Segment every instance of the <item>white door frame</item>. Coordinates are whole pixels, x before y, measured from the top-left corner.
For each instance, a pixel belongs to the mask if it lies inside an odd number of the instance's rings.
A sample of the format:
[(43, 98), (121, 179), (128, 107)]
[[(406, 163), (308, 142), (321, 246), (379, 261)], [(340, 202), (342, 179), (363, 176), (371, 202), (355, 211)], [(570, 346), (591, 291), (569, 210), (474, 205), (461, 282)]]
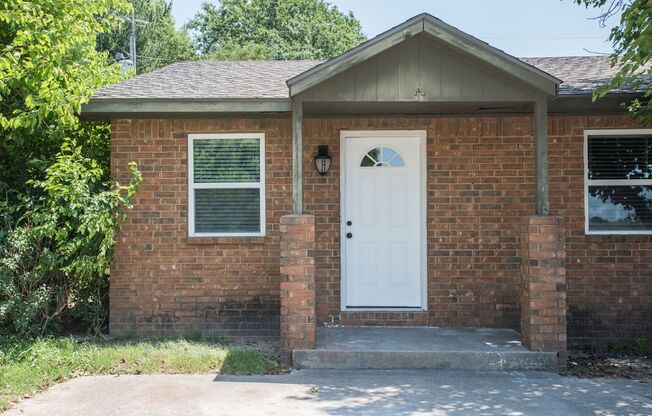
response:
[[(339, 157), (340, 165), (340, 268), (341, 277), (340, 281), (341, 311), (426, 311), (428, 307), (427, 284), (427, 168), (427, 132), (423, 130), (340, 130), (340, 153)], [(420, 189), (421, 211), (421, 231), (420, 235), (421, 243), (421, 307), (413, 308), (346, 308), (346, 267), (345, 254), (346, 226), (344, 217), (346, 212), (346, 139), (370, 137), (407, 137), (420, 137), (420, 165), (421, 185)]]

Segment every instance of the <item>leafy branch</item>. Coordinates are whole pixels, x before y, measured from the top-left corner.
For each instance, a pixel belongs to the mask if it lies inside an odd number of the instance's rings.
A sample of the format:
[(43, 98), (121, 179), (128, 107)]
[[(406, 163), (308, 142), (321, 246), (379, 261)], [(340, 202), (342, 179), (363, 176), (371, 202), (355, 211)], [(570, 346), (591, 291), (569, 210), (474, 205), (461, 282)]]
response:
[(613, 90), (622, 90), (635, 92), (642, 91), (642, 96), (627, 104), (628, 110), (644, 124), (652, 121), (652, 67), (650, 63), (652, 59), (652, 2), (645, 0), (573, 0), (578, 4), (601, 9), (600, 15), (596, 18), (602, 27), (606, 26), (609, 19), (620, 14), (619, 22), (611, 29), (609, 39), (615, 48), (611, 56), (611, 65), (619, 70), (611, 81), (595, 90), (593, 96), (594, 101), (603, 97)]

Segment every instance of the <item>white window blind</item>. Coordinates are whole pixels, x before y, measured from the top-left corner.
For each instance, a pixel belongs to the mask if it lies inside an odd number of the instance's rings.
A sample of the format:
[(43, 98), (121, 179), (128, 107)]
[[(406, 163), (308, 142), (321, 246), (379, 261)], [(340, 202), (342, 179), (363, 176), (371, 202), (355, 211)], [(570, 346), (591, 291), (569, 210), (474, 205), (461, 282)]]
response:
[(604, 131), (585, 131), (585, 230), (587, 234), (652, 234), (652, 130), (604, 130)]
[(188, 136), (189, 189), (189, 236), (261, 236), (265, 234), (264, 189), (264, 134), (193, 134)]

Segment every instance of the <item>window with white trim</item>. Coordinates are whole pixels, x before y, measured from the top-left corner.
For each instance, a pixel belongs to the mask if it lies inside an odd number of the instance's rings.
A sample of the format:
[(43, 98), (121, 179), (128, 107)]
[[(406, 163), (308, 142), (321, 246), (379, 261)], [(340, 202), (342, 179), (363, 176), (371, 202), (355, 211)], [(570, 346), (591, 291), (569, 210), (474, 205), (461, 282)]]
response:
[(264, 134), (239, 133), (237, 134), (192, 134), (188, 136), (189, 204), (188, 216), (189, 222), (189, 236), (207, 237), (220, 236), (265, 236), (265, 201)]
[(631, 130), (595, 130), (585, 131), (584, 153), (585, 157), (585, 230), (587, 234), (652, 234), (652, 129), (633, 129)]

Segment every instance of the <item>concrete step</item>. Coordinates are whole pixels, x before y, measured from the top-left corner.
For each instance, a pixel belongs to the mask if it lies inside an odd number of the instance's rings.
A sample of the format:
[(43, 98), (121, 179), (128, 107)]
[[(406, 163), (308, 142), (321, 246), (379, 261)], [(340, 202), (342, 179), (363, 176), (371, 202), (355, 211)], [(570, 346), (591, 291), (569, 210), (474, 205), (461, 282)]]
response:
[(533, 352), (498, 352), (454, 351), (442, 352), (420, 351), (409, 352), (391, 351), (344, 351), (322, 350), (294, 350), (293, 355), (293, 364), (295, 369), (451, 369), (499, 371), (557, 371), (557, 358), (555, 353)]
[(557, 371), (557, 353), (527, 351), (520, 343), (518, 332), (507, 329), (473, 328), (393, 328), (364, 327), (360, 328), (318, 328), (316, 349), (293, 350), (293, 366), (297, 369), (453, 369), (509, 371)]

